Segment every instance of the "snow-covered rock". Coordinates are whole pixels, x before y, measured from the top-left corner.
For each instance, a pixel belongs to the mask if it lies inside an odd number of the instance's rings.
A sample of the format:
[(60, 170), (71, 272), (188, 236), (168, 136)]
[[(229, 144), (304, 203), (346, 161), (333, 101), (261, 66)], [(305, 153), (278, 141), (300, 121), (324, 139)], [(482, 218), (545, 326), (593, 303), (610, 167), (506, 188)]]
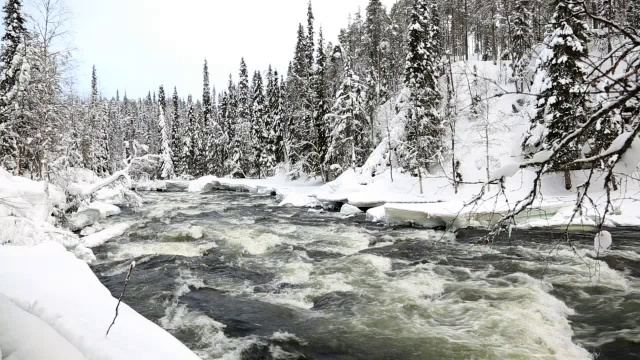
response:
[(122, 210), (118, 206), (98, 201), (95, 201), (88, 205), (87, 209), (93, 209), (99, 211), (101, 219), (120, 214)]
[(72, 214), (72, 215), (67, 218), (67, 226), (71, 231), (75, 231), (83, 229), (85, 227), (92, 225), (100, 220), (101, 216), (100, 211), (93, 209), (85, 209), (87, 210), (82, 210)]
[(317, 207), (321, 207), (322, 203), (316, 198), (305, 194), (299, 194), (295, 193), (287, 196), (279, 203), (279, 206), (307, 207), (315, 208)]
[[(17, 356), (10, 359), (176, 359), (199, 359), (196, 355), (171, 335), (130, 308), (126, 303), (126, 295), (119, 309), (119, 315), (109, 335), (105, 336), (106, 331), (113, 318), (117, 301), (99, 281), (85, 262), (77, 259), (58, 244), (48, 242), (33, 247), (11, 246), (0, 246), (0, 292), (4, 297), (0, 303), (0, 344), (5, 358), (9, 349), (21, 349), (23, 356)], [(47, 356), (40, 357), (36, 351), (45, 351)]]
[(343, 204), (341, 208), (340, 213), (344, 215), (352, 215), (356, 214), (363, 213), (363, 211), (357, 207), (354, 206), (349, 204)]
[(83, 236), (87, 236), (95, 233), (100, 231), (104, 229), (104, 228), (100, 223), (96, 223), (92, 225), (84, 228), (80, 231), (80, 235)]
[(122, 235), (130, 228), (130, 224), (126, 223), (120, 223), (107, 228), (99, 232), (80, 238), (83, 245), (89, 248), (99, 246), (103, 244), (109, 240)]
[(385, 207), (383, 206), (379, 206), (372, 208), (368, 209), (366, 213), (366, 217), (367, 221), (369, 221), (379, 223), (386, 222), (386, 216)]

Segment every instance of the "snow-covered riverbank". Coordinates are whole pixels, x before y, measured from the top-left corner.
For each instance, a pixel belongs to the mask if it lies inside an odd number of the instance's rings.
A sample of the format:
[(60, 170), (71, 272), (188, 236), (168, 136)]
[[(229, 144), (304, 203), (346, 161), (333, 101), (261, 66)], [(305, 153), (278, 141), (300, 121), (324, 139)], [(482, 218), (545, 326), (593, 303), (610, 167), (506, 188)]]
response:
[[(516, 203), (529, 193), (533, 171), (525, 169), (518, 171), (504, 182), (506, 196), (499, 193), (499, 185), (492, 185), (476, 203), (469, 201), (481, 191), (482, 185), (464, 185), (456, 194), (446, 179), (435, 177), (423, 179), (424, 193), (419, 195), (417, 178), (400, 173), (394, 173), (393, 182), (388, 172), (375, 177), (359, 174), (350, 170), (334, 181), (326, 184), (314, 179), (287, 180), (283, 175), (265, 179), (232, 179), (207, 176), (191, 181), (159, 181), (137, 184), (135, 188), (153, 191), (187, 191), (191, 192), (222, 191), (237, 191), (276, 196), (280, 201), (280, 206), (287, 206), (317, 208), (322, 207), (338, 211), (343, 204), (348, 204), (367, 212), (367, 219), (374, 222), (390, 224), (412, 224), (427, 227), (451, 227), (455, 228), (482, 227), (494, 224), (505, 214), (514, 208)], [(586, 229), (595, 227), (600, 219), (606, 199), (604, 191), (589, 193), (595, 202), (583, 205), (578, 213), (574, 216), (576, 192), (564, 189), (562, 173), (544, 176), (541, 187), (542, 194), (529, 210), (516, 217), (516, 228), (545, 227), (566, 227)], [(640, 208), (634, 205), (638, 201), (631, 196), (640, 190), (635, 182), (629, 181), (612, 193), (613, 212), (608, 213), (604, 226), (640, 226)], [(586, 180), (587, 172), (575, 171), (572, 175), (577, 183)]]
[[(96, 260), (90, 247), (96, 246), (127, 230), (124, 223), (80, 238), (69, 230), (54, 225), (56, 221), (51, 214), (61, 211), (65, 204), (65, 194), (59, 187), (11, 175), (0, 169), (0, 358), (38, 360), (61, 359), (198, 359), (196, 355), (171, 335), (124, 304), (120, 305), (118, 318), (108, 337), (104, 335), (113, 318), (117, 301), (99, 281), (86, 263)], [(94, 201), (71, 218), (80, 229), (89, 225), (98, 226), (97, 221), (120, 212), (119, 206)], [(117, 195), (117, 191), (110, 189), (111, 195)]]

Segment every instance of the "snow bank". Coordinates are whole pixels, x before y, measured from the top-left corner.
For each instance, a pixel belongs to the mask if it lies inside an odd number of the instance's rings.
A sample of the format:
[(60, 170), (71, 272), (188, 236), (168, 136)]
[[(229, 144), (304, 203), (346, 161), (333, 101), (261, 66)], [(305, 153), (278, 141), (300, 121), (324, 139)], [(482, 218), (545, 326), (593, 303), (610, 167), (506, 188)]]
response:
[[(47, 351), (46, 359), (74, 359), (78, 358), (101, 359), (198, 359), (198, 357), (171, 335), (137, 313), (124, 303), (120, 304), (119, 315), (108, 337), (104, 335), (112, 320), (117, 301), (97, 279), (88, 266), (58, 244), (48, 242), (32, 247), (0, 246), (0, 294), (8, 298), (12, 305), (5, 300), (0, 300), (0, 345), (6, 358), (10, 349), (19, 349), (24, 352), (24, 359), (41, 359), (36, 352), (28, 353), (27, 342), (35, 343), (39, 350)], [(11, 334), (18, 331), (26, 335), (18, 339)], [(12, 318), (19, 321), (4, 321)], [(132, 277), (135, 279), (135, 269)]]
[(53, 222), (50, 216), (56, 207), (61, 208), (64, 206), (66, 199), (63, 191), (57, 186), (43, 182), (37, 182), (23, 177), (13, 176), (0, 167), (0, 216), (16, 216), (26, 218), (33, 221)]
[(9, 359), (47, 360), (51, 359), (82, 360), (86, 358), (64, 338), (46, 323), (39, 318), (17, 306), (4, 295), (0, 294), (0, 348), (3, 349), (3, 356)]

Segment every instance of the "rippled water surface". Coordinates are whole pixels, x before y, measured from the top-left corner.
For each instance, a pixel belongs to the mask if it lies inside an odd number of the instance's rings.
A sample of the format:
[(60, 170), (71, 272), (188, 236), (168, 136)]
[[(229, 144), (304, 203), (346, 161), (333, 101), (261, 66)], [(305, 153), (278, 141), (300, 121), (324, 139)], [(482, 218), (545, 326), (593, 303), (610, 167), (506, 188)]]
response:
[[(126, 303), (176, 336), (203, 358), (254, 359), (503, 359), (507, 358), (612, 359), (640, 357), (640, 235), (636, 229), (614, 230), (614, 249), (597, 261), (593, 257), (593, 234), (571, 234), (575, 249), (559, 244), (561, 231), (537, 230), (514, 232), (511, 239), (501, 239), (493, 247), (480, 244), (481, 231), (464, 231), (455, 236), (423, 229), (391, 228), (364, 222), (364, 216), (346, 219), (336, 213), (318, 213), (303, 209), (277, 207), (275, 199), (231, 192), (203, 194), (173, 193), (148, 193), (142, 210), (111, 218), (110, 222), (131, 222), (130, 232), (95, 250), (100, 262), (92, 269), (115, 296), (120, 294), (127, 264), (134, 258), (138, 263), (127, 289)], [(204, 237), (194, 240), (201, 229)]]

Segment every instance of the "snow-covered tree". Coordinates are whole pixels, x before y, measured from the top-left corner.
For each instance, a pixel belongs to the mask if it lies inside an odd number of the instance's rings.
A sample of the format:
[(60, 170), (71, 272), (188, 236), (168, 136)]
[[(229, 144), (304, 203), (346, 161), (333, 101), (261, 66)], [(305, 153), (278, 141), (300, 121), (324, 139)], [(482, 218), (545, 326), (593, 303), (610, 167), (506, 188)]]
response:
[(326, 180), (326, 172), (323, 167), (328, 149), (328, 134), (329, 130), (325, 118), (330, 111), (329, 89), (327, 81), (326, 64), (327, 60), (325, 52), (322, 29), (320, 29), (316, 60), (313, 78), (313, 84), (312, 103), (314, 107), (313, 115), (314, 125), (314, 136), (315, 142), (313, 155), (310, 160), (313, 171), (312, 174), (322, 174)]
[(330, 112), (326, 117), (330, 128), (329, 145), (325, 161), (325, 165), (331, 173), (337, 175), (350, 168), (354, 169), (365, 161), (370, 149), (367, 145), (365, 128), (366, 124), (365, 99), (365, 89), (359, 78), (352, 69), (349, 58), (346, 63), (344, 80), (340, 89), (336, 96), (336, 100)]
[(529, 7), (530, 5), (528, 0), (515, 0), (514, 14), (511, 19), (512, 23), (512, 34), (511, 45), (513, 77), (516, 85), (516, 91), (523, 92), (526, 84), (528, 85), (525, 75), (530, 59), (533, 36), (530, 23), (531, 15)]
[(16, 94), (11, 92), (14, 88), (20, 74), (11, 70), (17, 68), (14, 64), (14, 59), (18, 53), (20, 44), (26, 44), (27, 33), (24, 16), (22, 12), (22, 0), (7, 0), (3, 8), (4, 16), (3, 22), (4, 28), (4, 33), (2, 37), (2, 46), (0, 54), (0, 139), (4, 139), (0, 143), (0, 165), (10, 169), (16, 169), (20, 171), (16, 162), (19, 158), (18, 140), (14, 121), (8, 116), (7, 112), (11, 106), (12, 101)]
[[(531, 129), (523, 144), (524, 153), (530, 155), (534, 152), (552, 149), (554, 145), (586, 120), (588, 113), (588, 98), (586, 94), (587, 75), (583, 62), (587, 55), (588, 33), (587, 25), (580, 14), (581, 10), (578, 5), (566, 0), (555, 0), (555, 12), (553, 16), (545, 43), (548, 48), (540, 56), (540, 66), (535, 80), (539, 87), (540, 94), (536, 109), (536, 114), (532, 121)], [(556, 156), (552, 170), (565, 171), (565, 185), (567, 189), (571, 188), (570, 170), (571, 162), (580, 157), (582, 139), (573, 141)]]
[(252, 152), (251, 127), (250, 119), (251, 113), (251, 104), (249, 83), (247, 66), (243, 58), (240, 65), (239, 78), (237, 89), (237, 111), (236, 132), (233, 160), (238, 167), (233, 173), (241, 174), (245, 176), (249, 175), (251, 168), (251, 156)]
[(422, 169), (426, 169), (437, 162), (443, 151), (443, 144), (442, 139), (444, 130), (439, 109), (441, 98), (436, 77), (438, 60), (436, 54), (434, 35), (437, 30), (437, 25), (429, 21), (430, 10), (426, 0), (416, 0), (411, 15), (408, 40), (408, 53), (405, 68), (405, 86), (410, 92), (407, 119), (405, 129), (406, 139), (401, 158), (403, 166), (422, 178)]
[(640, 29), (640, 3), (636, 0), (627, 0), (626, 19), (626, 25), (631, 28), (636, 30)]
[(265, 135), (265, 126), (267, 114), (266, 104), (262, 77), (259, 71), (255, 71), (253, 76), (251, 93), (252, 97), (251, 122), (251, 136), (253, 151), (252, 157), (253, 161), (253, 166), (258, 177), (259, 178), (269, 170), (264, 163), (263, 154), (265, 147), (266, 140)]
[(174, 172), (173, 153), (171, 149), (168, 128), (165, 118), (164, 110), (162, 106), (163, 105), (159, 105), (159, 109), (158, 128), (160, 129), (161, 139), (161, 146), (162, 166), (161, 179), (170, 179), (175, 176)]

